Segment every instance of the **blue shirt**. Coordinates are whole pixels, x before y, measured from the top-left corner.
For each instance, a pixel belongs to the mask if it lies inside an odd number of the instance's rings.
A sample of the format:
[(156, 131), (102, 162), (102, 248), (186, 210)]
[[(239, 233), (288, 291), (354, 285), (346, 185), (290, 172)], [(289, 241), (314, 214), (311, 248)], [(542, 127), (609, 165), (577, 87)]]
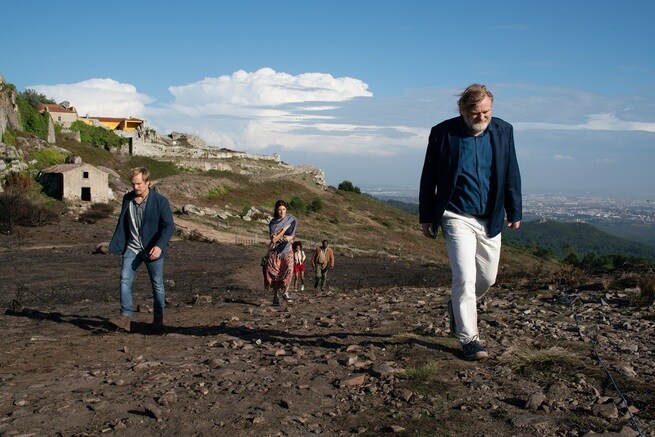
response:
[(454, 192), (446, 209), (456, 213), (472, 215), (477, 217), (486, 218), (489, 214), (489, 198), (492, 170), (492, 154), (491, 137), (487, 129), (480, 136), (467, 135), (461, 139), (461, 144), (459, 162), (459, 173), (456, 183)]

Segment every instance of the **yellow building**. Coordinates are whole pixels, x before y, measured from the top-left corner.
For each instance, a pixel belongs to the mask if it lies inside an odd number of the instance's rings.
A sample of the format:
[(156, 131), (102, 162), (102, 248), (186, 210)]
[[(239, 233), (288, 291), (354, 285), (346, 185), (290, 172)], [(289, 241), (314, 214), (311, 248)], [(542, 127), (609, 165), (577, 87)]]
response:
[(113, 130), (117, 130), (129, 132), (135, 131), (144, 124), (144, 120), (130, 117), (131, 118), (107, 117), (100, 117), (86, 116), (78, 119), (89, 125), (97, 125)]

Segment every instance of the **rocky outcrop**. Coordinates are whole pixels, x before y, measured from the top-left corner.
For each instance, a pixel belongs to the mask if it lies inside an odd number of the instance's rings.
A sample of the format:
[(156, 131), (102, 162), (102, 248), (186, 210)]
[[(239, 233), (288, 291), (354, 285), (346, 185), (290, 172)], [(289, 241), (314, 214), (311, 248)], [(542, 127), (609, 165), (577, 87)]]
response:
[(205, 149), (210, 147), (199, 137), (191, 134), (176, 132), (172, 132), (169, 136), (173, 141), (175, 145), (179, 144), (182, 145), (187, 145), (191, 147)]
[(5, 132), (8, 127), (17, 130), (21, 129), (17, 114), (16, 95), (16, 90), (12, 85), (5, 83), (0, 75), (0, 136)]
[(281, 158), (277, 155), (260, 155), (250, 154), (243, 152), (232, 151), (209, 146), (199, 139), (200, 143), (194, 142), (199, 146), (190, 147), (184, 144), (174, 141), (168, 143), (162, 142), (146, 141), (136, 138), (132, 139), (131, 153), (135, 155), (152, 157), (173, 158), (184, 158), (200, 160), (215, 159), (246, 158), (256, 160), (271, 161), (279, 163)]
[(216, 170), (233, 172), (246, 175), (262, 175), (264, 166), (269, 168), (271, 164), (284, 167), (284, 171), (279, 175), (287, 175), (295, 173), (305, 173), (310, 175), (316, 184), (322, 187), (326, 186), (324, 171), (311, 165), (294, 166), (282, 162), (278, 154), (264, 155), (253, 154), (209, 146), (201, 139), (192, 135), (174, 132), (168, 137), (158, 137), (156, 141), (151, 141), (133, 137), (130, 145), (123, 148), (120, 153), (151, 157), (153, 158), (174, 161), (176, 165), (183, 168), (204, 171)]

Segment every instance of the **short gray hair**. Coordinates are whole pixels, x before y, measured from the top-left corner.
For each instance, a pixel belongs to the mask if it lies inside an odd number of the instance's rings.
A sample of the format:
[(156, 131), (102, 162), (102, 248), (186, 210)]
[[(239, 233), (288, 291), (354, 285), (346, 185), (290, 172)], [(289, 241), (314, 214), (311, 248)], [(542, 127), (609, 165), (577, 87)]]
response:
[(458, 108), (461, 113), (466, 111), (473, 106), (481, 102), (485, 97), (489, 97), (492, 103), (494, 98), (492, 93), (488, 90), (486, 86), (481, 84), (472, 84), (465, 89), (460, 95), (458, 102)]

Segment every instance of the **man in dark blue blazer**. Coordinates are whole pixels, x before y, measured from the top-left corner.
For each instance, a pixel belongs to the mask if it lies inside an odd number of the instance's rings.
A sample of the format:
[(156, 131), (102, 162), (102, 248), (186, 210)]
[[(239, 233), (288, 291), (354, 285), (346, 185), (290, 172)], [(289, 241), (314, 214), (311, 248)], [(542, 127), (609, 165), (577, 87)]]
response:
[(522, 217), (521, 181), (511, 124), (492, 116), (493, 95), (484, 85), (474, 84), (465, 89), (458, 102), (460, 116), (442, 122), (431, 129), (420, 182), (419, 205), (420, 221), (425, 237), (436, 238), (440, 226), (445, 240), (452, 271), (452, 296), (448, 304), (451, 332), (462, 344), (465, 358), (471, 360), (485, 359), (489, 355), (480, 342), (477, 324), (477, 302), (495, 282), (499, 263), (503, 223), (506, 218), (509, 228), (519, 228)]
[(168, 199), (150, 187), (150, 172), (144, 167), (131, 169), (130, 178), (133, 189), (123, 197), (122, 206), (117, 225), (109, 246), (110, 253), (123, 255), (120, 288), (121, 309), (119, 318), (109, 321), (113, 326), (125, 331), (130, 331), (132, 311), (132, 287), (135, 273), (139, 266), (145, 262), (152, 286), (153, 296), (154, 330), (161, 333), (163, 329), (163, 314), (165, 299), (164, 276), (164, 259), (167, 254), (169, 242), (175, 230), (172, 212)]

